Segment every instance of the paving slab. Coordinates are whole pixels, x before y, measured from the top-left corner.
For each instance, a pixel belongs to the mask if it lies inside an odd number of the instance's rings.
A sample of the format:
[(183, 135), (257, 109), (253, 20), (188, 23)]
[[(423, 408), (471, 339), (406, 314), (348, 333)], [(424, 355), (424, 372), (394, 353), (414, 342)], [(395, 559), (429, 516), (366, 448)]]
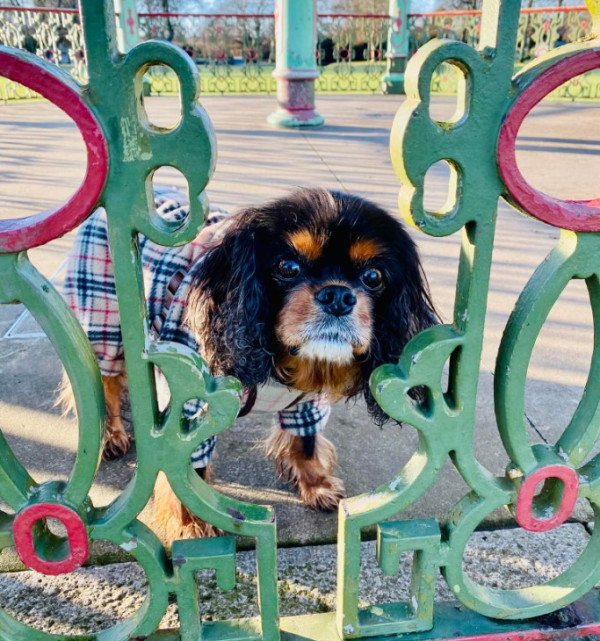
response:
[[(279, 196), (297, 185), (316, 185), (353, 191), (395, 211), (399, 184), (390, 164), (388, 148), (390, 126), (402, 98), (387, 96), (320, 96), (319, 109), (326, 119), (325, 127), (311, 131), (273, 130), (264, 120), (273, 108), (273, 98), (261, 96), (233, 97), (209, 96), (202, 100), (216, 128), (219, 156), (215, 175), (207, 191), (212, 202), (226, 209)], [(18, 305), (0, 307), (0, 426), (17, 454), (38, 481), (69, 476), (77, 441), (75, 420), (62, 417), (53, 406), (61, 366), (47, 339), (38, 335), (35, 323)], [(76, 129), (59, 110), (45, 103), (0, 104), (0, 218), (23, 216), (61, 203), (76, 189), (83, 176), (85, 152)], [(573, 283), (557, 303), (537, 343), (530, 367), (526, 398), (526, 426), (531, 442), (554, 442), (568, 423), (585, 386), (593, 338), (589, 301), (583, 283)], [(495, 474), (502, 474), (508, 459), (496, 429), (493, 406), (494, 359), (505, 323), (521, 289), (556, 241), (558, 231), (516, 213), (500, 203), (473, 448), (480, 462)], [(586, 104), (542, 103), (526, 120), (517, 145), (520, 168), (536, 187), (563, 197), (593, 198), (599, 166), (598, 142), (589, 133), (598, 130), (598, 108)], [(275, 504), (280, 541), (285, 545), (335, 541), (337, 515), (316, 513), (303, 507), (286, 485), (277, 480), (272, 466), (253, 445), (268, 435), (271, 422), (250, 416), (240, 420), (218, 441), (217, 486), (225, 492), (250, 501)], [(362, 403), (336, 405), (327, 434), (338, 446), (340, 475), (351, 495), (366, 492), (393, 477), (416, 449), (416, 434), (412, 428), (387, 425), (381, 430), (372, 425)], [(460, 238), (431, 238), (410, 230), (419, 245), (435, 302), (445, 320), (451, 320)], [(404, 512), (401, 517), (444, 517), (468, 488), (449, 464), (428, 494)], [(115, 498), (132, 475), (136, 456), (134, 450), (122, 461), (102, 464), (91, 495), (94, 502), (102, 506)], [(60, 285), (60, 269), (72, 240), (72, 234), (30, 253), (39, 270)], [(442, 201), (447, 191), (448, 167), (434, 165), (427, 177), (427, 198), (433, 203)], [(174, 118), (179, 104), (175, 98), (157, 98), (146, 101), (151, 119)], [(160, 169), (154, 181), (185, 188), (184, 180), (174, 169)], [(496, 512), (487, 519), (486, 526), (515, 524), (510, 513)], [(591, 518), (590, 509), (583, 503), (573, 516), (583, 522)], [(446, 98), (433, 108), (446, 109), (452, 99)]]

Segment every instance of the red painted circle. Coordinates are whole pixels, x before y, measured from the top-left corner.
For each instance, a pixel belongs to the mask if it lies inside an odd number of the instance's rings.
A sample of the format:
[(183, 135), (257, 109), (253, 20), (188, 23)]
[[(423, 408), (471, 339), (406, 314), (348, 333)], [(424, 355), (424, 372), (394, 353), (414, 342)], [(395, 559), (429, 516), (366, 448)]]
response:
[(345, 48), (341, 48), (338, 53), (338, 59), (341, 61), (348, 61), (350, 58), (350, 53), (349, 49)]
[(26, 86), (45, 97), (72, 118), (79, 129), (87, 149), (87, 167), (84, 181), (72, 197), (61, 207), (20, 219), (0, 220), (0, 253), (10, 253), (41, 245), (63, 235), (78, 225), (87, 217), (99, 198), (106, 180), (108, 169), (108, 151), (106, 141), (98, 123), (81, 97), (66, 84), (46, 69), (42, 61), (34, 59), (27, 60), (5, 51), (0, 51), (0, 75)]
[[(84, 524), (79, 516), (74, 510), (62, 505), (50, 503), (40, 503), (25, 508), (15, 518), (13, 525), (13, 534), (17, 553), (24, 564), (28, 567), (39, 572), (50, 575), (57, 575), (70, 572), (81, 566), (88, 557), (88, 542)], [(40, 519), (49, 517), (59, 519), (66, 527), (69, 546), (69, 555), (66, 559), (59, 561), (48, 561), (40, 558), (35, 550), (32, 531), (33, 524)]]
[(525, 180), (517, 166), (515, 150), (517, 134), (524, 119), (531, 109), (545, 96), (568, 80), (582, 73), (600, 67), (600, 50), (587, 50), (564, 59), (546, 70), (525, 89), (517, 99), (508, 114), (500, 132), (498, 143), (498, 164), (501, 176), (512, 198), (518, 206), (530, 215), (553, 226), (575, 231), (592, 232), (600, 231), (600, 203), (599, 199), (582, 201), (563, 200), (551, 197), (531, 187)]
[[(526, 530), (537, 532), (548, 531), (564, 523), (572, 513), (578, 496), (579, 480), (577, 473), (574, 469), (560, 465), (549, 465), (537, 470), (525, 479), (520, 489), (517, 501), (515, 516), (517, 523)], [(532, 510), (535, 491), (538, 484), (552, 478), (558, 478), (563, 482), (564, 488), (559, 510), (549, 518), (539, 519), (533, 516)]]

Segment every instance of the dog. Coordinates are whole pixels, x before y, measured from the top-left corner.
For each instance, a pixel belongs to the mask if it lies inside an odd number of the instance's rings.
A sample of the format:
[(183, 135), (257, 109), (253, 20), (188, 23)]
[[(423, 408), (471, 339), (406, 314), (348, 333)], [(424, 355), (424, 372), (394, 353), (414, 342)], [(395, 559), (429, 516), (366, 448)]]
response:
[[(180, 248), (161, 247), (140, 236), (149, 320), (158, 339), (187, 343), (205, 359), (213, 375), (234, 375), (244, 386), (243, 412), (268, 411), (277, 414), (277, 425), (265, 445), (267, 455), (275, 460), (277, 472), (295, 486), (303, 503), (313, 509), (333, 510), (345, 494), (343, 482), (334, 475), (336, 449), (321, 433), (328, 419), (331, 403), (363, 395), (374, 424), (382, 426), (388, 419), (371, 394), (368, 377), (381, 364), (397, 362), (406, 343), (415, 335), (438, 321), (416, 247), (398, 219), (366, 199), (338, 191), (313, 188), (300, 190), (261, 206), (249, 206), (230, 215), (213, 210), (197, 240)], [(99, 209), (81, 227), (68, 263), (64, 292), (69, 304), (81, 322), (96, 353), (101, 370), (107, 409), (104, 457), (108, 459), (124, 456), (130, 443), (121, 418), (121, 396), (126, 386), (116, 293), (108, 244), (105, 213)], [(170, 539), (214, 535), (216, 530), (187, 511), (173, 494), (164, 475), (160, 475), (155, 490), (156, 522)], [(166, 190), (155, 193), (158, 212), (167, 219), (179, 220), (188, 213), (183, 194)], [(214, 438), (202, 444), (192, 457), (192, 465), (204, 480), (209, 481)], [(192, 421), (202, 410), (201, 401), (186, 404), (185, 417)]]

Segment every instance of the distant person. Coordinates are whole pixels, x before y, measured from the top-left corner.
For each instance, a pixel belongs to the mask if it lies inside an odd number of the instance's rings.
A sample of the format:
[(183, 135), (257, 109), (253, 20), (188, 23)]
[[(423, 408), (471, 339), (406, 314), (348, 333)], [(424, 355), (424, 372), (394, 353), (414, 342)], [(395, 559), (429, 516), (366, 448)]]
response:
[(28, 27), (27, 31), (22, 43), (22, 48), (31, 53), (36, 55), (38, 47), (38, 42), (34, 35), (35, 35), (35, 31), (33, 27)]
[(195, 48), (189, 45), (185, 45), (182, 47), (186, 54), (193, 60), (195, 59)]
[(554, 48), (559, 47), (571, 43), (567, 35), (568, 31), (568, 27), (562, 26), (557, 29), (557, 35), (558, 35), (557, 39), (554, 43)]
[(69, 51), (72, 47), (70, 40), (67, 37), (67, 31), (64, 27), (59, 30), (59, 38), (57, 39), (56, 46), (58, 52), (59, 60), (58, 59), (59, 64), (71, 64), (72, 62)]

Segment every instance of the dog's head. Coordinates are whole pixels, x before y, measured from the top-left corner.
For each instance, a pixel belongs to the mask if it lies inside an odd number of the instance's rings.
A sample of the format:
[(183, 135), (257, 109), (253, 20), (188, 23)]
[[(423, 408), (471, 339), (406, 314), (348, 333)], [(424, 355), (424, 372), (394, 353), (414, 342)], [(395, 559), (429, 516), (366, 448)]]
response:
[(378, 424), (387, 419), (369, 392), (368, 380), (372, 371), (381, 364), (396, 362), (409, 338), (435, 322), (435, 314), (414, 243), (396, 219), (369, 201), (345, 193), (306, 188), (261, 207), (252, 207), (241, 211), (219, 245), (210, 250), (196, 267), (189, 301), (187, 322), (192, 328), (214, 373), (235, 375), (247, 387), (263, 384), (272, 376), (297, 389), (308, 392), (327, 392), (333, 400), (364, 392), (370, 412)]

